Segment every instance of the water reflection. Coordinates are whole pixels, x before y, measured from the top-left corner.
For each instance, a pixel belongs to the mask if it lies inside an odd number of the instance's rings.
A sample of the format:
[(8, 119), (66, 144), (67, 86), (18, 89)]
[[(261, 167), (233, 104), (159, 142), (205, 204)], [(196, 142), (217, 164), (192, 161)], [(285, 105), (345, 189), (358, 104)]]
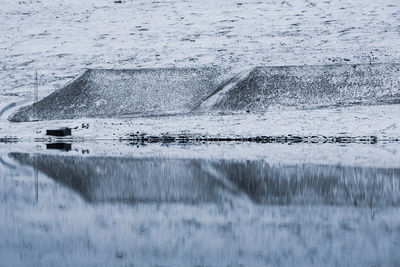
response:
[(397, 158), (398, 146), (386, 146), (384, 151), (378, 146), (288, 145), (274, 145), (256, 146), (251, 144), (192, 146), (169, 146), (149, 145), (124, 151), (122, 146), (109, 146), (101, 144), (73, 144), (73, 149), (67, 153), (57, 150), (14, 148), (10, 147), (7, 154), (2, 150), (0, 165), (0, 266), (242, 266), (399, 266), (400, 215), (400, 163)]
[(72, 144), (66, 143), (48, 143), (50, 144), (46, 144), (46, 149), (54, 149), (64, 151), (70, 151), (72, 146), (70, 145)]
[(154, 157), (146, 158), (96, 157), (16, 153), (11, 153), (10, 156), (22, 164), (32, 166), (57, 181), (73, 189), (89, 202), (110, 202), (114, 201), (134, 203), (141, 202), (154, 202), (161, 203), (174, 202), (191, 203), (208, 202), (217, 203), (227, 199), (245, 197), (258, 204), (310, 204), (372, 206), (386, 205), (397, 206), (400, 202), (400, 168), (390, 168), (354, 167), (349, 166), (308, 164), (288, 165), (270, 164), (264, 160), (235, 160), (160, 158)]

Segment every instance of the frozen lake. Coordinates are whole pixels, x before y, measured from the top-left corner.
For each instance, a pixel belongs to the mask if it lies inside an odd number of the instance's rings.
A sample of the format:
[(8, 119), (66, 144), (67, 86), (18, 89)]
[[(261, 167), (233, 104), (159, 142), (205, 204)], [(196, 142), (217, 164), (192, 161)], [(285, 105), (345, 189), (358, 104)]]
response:
[(1, 266), (255, 266), (398, 266), (400, 262), (398, 251), (400, 247), (400, 143), (359, 144), (256, 144), (252, 143), (164, 144), (133, 144), (118, 142), (93, 142), (62, 145), (48, 145), (41, 143), (24, 143), (0, 144), (0, 232), (1, 236), (0, 249)]

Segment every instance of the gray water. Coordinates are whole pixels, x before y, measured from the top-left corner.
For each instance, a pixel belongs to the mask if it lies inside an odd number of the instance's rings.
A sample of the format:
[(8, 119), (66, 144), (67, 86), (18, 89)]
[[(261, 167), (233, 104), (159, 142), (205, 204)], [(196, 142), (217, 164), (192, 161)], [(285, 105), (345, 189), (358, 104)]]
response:
[(82, 149), (76, 144), (64, 146), (45, 146), (36, 144), (24, 149), (20, 146), (3, 145), (0, 155), (0, 266), (400, 266), (400, 163), (397, 159), (399, 148), (397, 144), (376, 145), (370, 144), (329, 145), (245, 144), (165, 146), (157, 144), (136, 147), (125, 144), (113, 144), (106, 153), (97, 152), (106, 146), (102, 144), (91, 144)]

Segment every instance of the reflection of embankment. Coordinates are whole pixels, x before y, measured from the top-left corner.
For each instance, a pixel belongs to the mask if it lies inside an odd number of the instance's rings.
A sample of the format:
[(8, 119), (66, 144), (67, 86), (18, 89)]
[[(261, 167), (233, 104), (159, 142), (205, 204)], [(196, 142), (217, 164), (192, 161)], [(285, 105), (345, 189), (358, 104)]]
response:
[(340, 205), (400, 205), (400, 169), (394, 168), (372, 168), (331, 165), (316, 165), (312, 164), (292, 165), (271, 165), (262, 160), (246, 161), (178, 159), (168, 158), (128, 158), (106, 157), (86, 157), (14, 153), (10, 155), (22, 164), (34, 166), (53, 179), (64, 184), (80, 193), (84, 198), (91, 202), (104, 201), (139, 202), (185, 202), (189, 203), (204, 202), (219, 202), (229, 195), (238, 195), (244, 193), (255, 202), (273, 204), (317, 204)]
[(322, 203), (336, 205), (343, 205), (347, 204), (356, 205), (374, 205), (379, 204), (396, 205), (400, 204), (400, 169), (388, 168), (354, 167), (335, 165), (321, 165), (311, 164), (289, 165), (270, 165), (261, 161), (252, 161), (243, 163), (224, 161), (213, 164), (223, 171), (230, 181), (235, 184), (248, 195), (254, 202), (265, 203), (285, 204), (294, 203), (304, 204), (313, 203)]
[(32, 155), (12, 152), (11, 156), (23, 164), (32, 165), (53, 179), (66, 185), (77, 191), (87, 200), (91, 202), (104, 201), (139, 202), (216, 202), (220, 201), (225, 190), (223, 185), (211, 176), (204, 173), (199, 162), (192, 160), (129, 158), (91, 157), (83, 157), (48, 155)]

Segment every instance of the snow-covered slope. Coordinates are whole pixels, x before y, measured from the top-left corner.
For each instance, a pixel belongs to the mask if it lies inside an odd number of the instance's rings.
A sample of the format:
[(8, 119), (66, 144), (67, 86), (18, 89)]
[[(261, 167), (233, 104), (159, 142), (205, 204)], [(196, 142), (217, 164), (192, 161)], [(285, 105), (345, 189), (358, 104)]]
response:
[(243, 76), (239, 74), (240, 78), (235, 83), (231, 83), (217, 91), (201, 104), (200, 110), (207, 111), (213, 110), (218, 111), (264, 111), (273, 106), (286, 106), (305, 107), (309, 108), (339, 105), (360, 104), (400, 103), (400, 64), (366, 64), (360, 65), (292, 66), (284, 67), (258, 67), (254, 68)]
[(39, 96), (42, 98), (80, 73), (83, 68), (126, 68), (180, 66), (197, 66), (209, 64), (242, 66), (269, 65), (291, 65), (341, 63), (369, 63), (370, 51), (374, 53), (377, 62), (400, 62), (400, 40), (399, 36), (400, 2), (396, 0), (330, 0), (326, 1), (304, 0), (267, 1), (211, 0), (161, 0), (157, 1), (141, 0), (123, 0), (120, 5), (112, 0), (2, 0), (0, 10), (0, 95), (17, 94), (30, 97), (34, 87), (34, 70), (39, 70)]
[(183, 114), (193, 111), (205, 112), (263, 111), (267, 110), (272, 106), (292, 106), (298, 108), (309, 108), (355, 104), (389, 104), (400, 103), (400, 64), (361, 64), (350, 65), (339, 65), (294, 66), (284, 67), (256, 67), (232, 76), (230, 71), (219, 68), (173, 68), (114, 70), (89, 70), (60, 90), (56, 91), (37, 103), (23, 108), (10, 117), (10, 121), (20, 121), (70, 119), (89, 117), (115, 117), (123, 115), (132, 116), (178, 114)]
[(102, 69), (88, 70), (64, 87), (31, 106), (25, 107), (11, 117), (11, 121), (22, 121), (58, 119), (69, 119), (87, 117), (112, 117), (124, 115), (146, 115), (150, 114), (154, 115), (176, 113), (185, 113), (197, 106), (210, 94), (215, 91), (218, 86), (224, 79), (226, 71), (219, 68), (161, 68), (155, 69), (110, 70)]

